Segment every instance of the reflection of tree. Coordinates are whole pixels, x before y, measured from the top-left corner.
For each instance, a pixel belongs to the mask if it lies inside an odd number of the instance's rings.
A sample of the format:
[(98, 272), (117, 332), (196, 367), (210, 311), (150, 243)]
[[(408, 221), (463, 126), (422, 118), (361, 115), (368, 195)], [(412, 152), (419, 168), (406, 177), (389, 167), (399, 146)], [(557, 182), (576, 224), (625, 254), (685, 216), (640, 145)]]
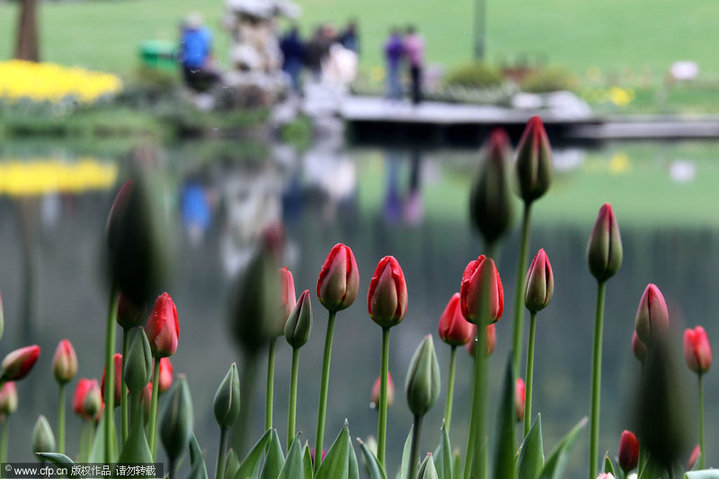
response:
[(16, 45), (15, 58), (30, 61), (39, 61), (39, 47), (36, 6), (36, 0), (21, 0), (17, 32), (17, 41)]

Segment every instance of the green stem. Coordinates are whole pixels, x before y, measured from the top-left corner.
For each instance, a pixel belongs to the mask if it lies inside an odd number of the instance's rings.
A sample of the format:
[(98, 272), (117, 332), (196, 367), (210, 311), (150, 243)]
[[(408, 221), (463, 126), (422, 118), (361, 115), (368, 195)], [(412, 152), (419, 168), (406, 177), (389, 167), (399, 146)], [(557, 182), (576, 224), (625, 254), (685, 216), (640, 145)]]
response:
[[(128, 435), (128, 410), (127, 389), (123, 379), (121, 382), (121, 430), (122, 444), (124, 444)], [(122, 358), (122, 372), (124, 376), (125, 365), (125, 361), (129, 347), (129, 335), (127, 329), (123, 329)]]
[(705, 469), (705, 462), (706, 450), (704, 446), (705, 444), (704, 421), (704, 403), (703, 396), (704, 398), (703, 388), (703, 377), (702, 373), (698, 373), (699, 391), (699, 407), (700, 429), (700, 448), (699, 469)]
[(244, 351), (243, 358), (242, 374), (240, 378), (240, 395), (243, 403), (240, 409), (240, 414), (232, 431), (232, 446), (235, 452), (240, 456), (244, 455), (247, 438), (247, 433), (249, 425), (249, 421), (253, 411), (253, 402), (256, 383), (256, 376), (258, 369), (258, 351)]
[(412, 440), (410, 457), (409, 468), (410, 475), (409, 476), (410, 479), (416, 479), (419, 465), (418, 462), (418, 458), (420, 442), (421, 430), (422, 416), (416, 415), (414, 416), (413, 431), (413, 436)]
[(319, 401), (316, 433), (315, 442), (315, 456), (314, 467), (316, 473), (322, 461), (322, 452), (327, 400), (329, 381), (332, 341), (334, 323), (336, 312), (330, 310), (329, 315), (324, 348), (321, 389)]
[(176, 462), (176, 458), (169, 458), (168, 468), (169, 466), (168, 475), (168, 479), (174, 479), (175, 475)]
[(386, 437), (387, 413), (387, 386), (389, 351), (389, 347), (390, 327), (383, 327), (382, 334), (381, 366), (380, 377), (380, 395), (378, 421), (378, 438), (377, 449), (378, 453), (377, 458), (380, 466), (384, 467), (385, 463)]
[(64, 384), (59, 384), (59, 394), (58, 417), (58, 448), (57, 452), (61, 454), (65, 454), (65, 397)]
[(532, 402), (533, 380), (534, 352), (536, 321), (536, 312), (532, 312), (530, 316), (530, 327), (528, 349), (527, 355), (526, 376), (525, 405), (525, 410), (523, 436), (526, 437), (529, 431), (532, 418)]
[(513, 336), (513, 360), (512, 364), (515, 377), (519, 375), (519, 369), (522, 355), (523, 335), (523, 324), (524, 314), (523, 301), (525, 290), (526, 265), (528, 260), (529, 241), (530, 233), (531, 203), (525, 203), (524, 210), (521, 233), (521, 238), (515, 285)]
[(273, 424), (273, 397), (274, 375), (275, 351), (276, 338), (274, 337), (270, 340), (269, 347), (267, 369), (267, 374), (265, 414), (265, 430), (271, 429)]
[(600, 410), (602, 355), (602, 347), (603, 323), (606, 281), (598, 282), (593, 349), (592, 372), (591, 407), (590, 453), (588, 479), (595, 479), (597, 471)]
[(149, 428), (148, 441), (153, 460), (156, 458), (156, 437), (157, 415), (159, 384), (159, 380), (160, 358), (154, 358), (153, 376), (152, 383), (152, 393)]
[(448, 387), (445, 410), (444, 416), (445, 420), (445, 426), (448, 434), (450, 430), (453, 401), (453, 396), (455, 380), (456, 358), (456, 346), (452, 344), (451, 349), (449, 371)]
[(224, 478), (225, 474), (226, 461), (225, 446), (227, 429), (221, 427), (220, 436), (220, 440), (216, 472), (216, 479), (220, 479)]
[(115, 342), (115, 327), (118, 298), (118, 293), (117, 288), (113, 285), (111, 289), (110, 300), (106, 330), (106, 339), (105, 364), (106, 378), (104, 396), (105, 405), (104, 414), (104, 463), (112, 463), (111, 450), (113, 442), (110, 437), (114, 434), (113, 422), (114, 402), (114, 361), (113, 361)]
[(8, 442), (9, 436), (9, 417), (7, 417), (1, 422), (2, 426), (2, 433), (0, 441), (0, 463), (6, 463), (7, 461)]
[(288, 452), (295, 435), (296, 413), (297, 388), (298, 380), (299, 348), (293, 348), (292, 359), (291, 373), (290, 392), (288, 412), (287, 444)]

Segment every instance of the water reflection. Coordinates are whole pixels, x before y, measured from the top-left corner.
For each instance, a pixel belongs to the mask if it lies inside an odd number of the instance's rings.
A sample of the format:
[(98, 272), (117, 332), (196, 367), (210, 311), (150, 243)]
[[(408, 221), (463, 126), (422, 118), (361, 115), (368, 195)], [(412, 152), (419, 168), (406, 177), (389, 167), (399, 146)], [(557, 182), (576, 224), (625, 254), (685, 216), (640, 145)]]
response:
[[(228, 278), (244, 264), (259, 234), (268, 224), (283, 222), (287, 237), (286, 261), (294, 273), (297, 290), (314, 289), (318, 271), (331, 245), (342, 240), (355, 250), (363, 289), (355, 305), (340, 314), (336, 327), (326, 441), (330, 441), (347, 416), (354, 436), (376, 434), (376, 413), (367, 407), (370, 389), (379, 369), (380, 331), (368, 318), (363, 298), (375, 264), (385, 254), (397, 256), (406, 274), (410, 298), (407, 318), (393, 334), (389, 368), (400, 385), (415, 346), (427, 332), (433, 332), (448, 297), (459, 288), (459, 279), (466, 263), (481, 252), (481, 244), (468, 225), (466, 207), (468, 184), (477, 152), (467, 151), (355, 148), (329, 141), (306, 152), (224, 143), (190, 143), (159, 151), (171, 170), (175, 210), (185, 227), (175, 275), (168, 287), (178, 307), (182, 329), (174, 370), (187, 373), (195, 407), (198, 439), (209, 452), (218, 446), (211, 404), (215, 388), (238, 353), (227, 334), (226, 315)], [(548, 197), (537, 203), (531, 253), (543, 246), (551, 258), (556, 278), (556, 295), (537, 328), (534, 409), (543, 413), (546, 447), (550, 448), (588, 410), (591, 331), (594, 284), (585, 266), (586, 239), (601, 202), (613, 201), (625, 242), (625, 264), (608, 288), (601, 449), (615, 451), (621, 430), (629, 426), (626, 408), (638, 369), (629, 347), (637, 301), (648, 281), (657, 283), (674, 309), (673, 321), (690, 326), (703, 323), (711, 339), (719, 337), (719, 329), (706, 320), (713, 315), (715, 271), (719, 268), (719, 222), (713, 210), (719, 173), (712, 144), (657, 145), (610, 145), (604, 151), (557, 150), (557, 178)], [(0, 345), (4, 351), (35, 341), (44, 351), (34, 375), (18, 385), (24, 410), (10, 420), (17, 439), (10, 443), (11, 459), (30, 459), (29, 432), (37, 415), (43, 413), (55, 425), (56, 397), (50, 382), (51, 353), (60, 338), (70, 338), (79, 353), (79, 377), (99, 377), (107, 291), (99, 261), (104, 244), (104, 226), (113, 192), (84, 190), (0, 199), (0, 287), (6, 312), (6, 336)], [(312, 442), (318, 395), (325, 314), (316, 301), (314, 335), (302, 354), (297, 429)], [(462, 447), (466, 433), (470, 359), (460, 354), (452, 438), (455, 446)], [(411, 419), (400, 390), (389, 415), (388, 458), (393, 471)], [(279, 341), (275, 389), (275, 419), (282, 438), (287, 404), (290, 350)], [(506, 317), (497, 324), (498, 343), (492, 366), (499, 372), (509, 349), (512, 313), (508, 304)], [(498, 262), (507, 291), (512, 290), (517, 233), (507, 239)], [(434, 449), (444, 397), (428, 416), (424, 449)], [(692, 163), (695, 173), (691, 181), (673, 181), (670, 173), (677, 159)], [(68, 445), (78, 443), (80, 421), (68, 417)], [(584, 462), (588, 441), (584, 440), (573, 456), (575, 466)], [(719, 431), (709, 429), (706, 445), (711, 452), (719, 442)], [(623, 168), (611, 167), (612, 158), (621, 153), (627, 158)], [(707, 377), (707, 395), (719, 394), (719, 385)], [(448, 350), (437, 347), (443, 371), (447, 368)], [(253, 436), (262, 429), (262, 413), (256, 410)], [(719, 411), (708, 408), (708, 424), (719, 423)], [(128, 155), (115, 153), (121, 171)], [(500, 372), (492, 377), (497, 392)]]

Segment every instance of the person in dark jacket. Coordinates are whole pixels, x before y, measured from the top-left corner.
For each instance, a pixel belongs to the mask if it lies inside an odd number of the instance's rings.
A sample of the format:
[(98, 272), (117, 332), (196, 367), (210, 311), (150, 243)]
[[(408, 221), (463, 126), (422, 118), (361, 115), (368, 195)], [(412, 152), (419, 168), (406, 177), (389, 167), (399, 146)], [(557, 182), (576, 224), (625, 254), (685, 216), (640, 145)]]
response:
[(301, 89), (300, 77), (305, 60), (305, 46), (301, 40), (298, 28), (294, 25), (287, 34), (280, 40), (280, 48), (283, 55), (283, 64), (282, 69), (290, 76), (295, 92), (299, 93)]
[(402, 90), (400, 80), (401, 65), (404, 54), (404, 49), (403, 40), (397, 28), (392, 28), (388, 39), (384, 46), (384, 54), (386, 62), (387, 94), (388, 98), (395, 100), (401, 99), (402, 95)]

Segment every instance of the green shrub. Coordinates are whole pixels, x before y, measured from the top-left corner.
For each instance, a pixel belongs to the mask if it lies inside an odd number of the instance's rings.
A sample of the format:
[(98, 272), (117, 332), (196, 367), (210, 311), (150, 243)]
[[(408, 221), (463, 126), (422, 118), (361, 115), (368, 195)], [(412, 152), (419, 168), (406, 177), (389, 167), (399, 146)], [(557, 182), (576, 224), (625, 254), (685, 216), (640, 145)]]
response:
[(576, 86), (576, 79), (570, 71), (562, 67), (558, 67), (554, 66), (541, 68), (530, 74), (522, 81), (521, 86), (522, 91), (533, 93), (543, 93), (562, 90), (573, 90)]
[(477, 62), (463, 65), (451, 71), (446, 78), (446, 82), (447, 86), (460, 86), (470, 88), (481, 88), (494, 87), (502, 84), (503, 80), (501, 73), (495, 68), (485, 63)]

